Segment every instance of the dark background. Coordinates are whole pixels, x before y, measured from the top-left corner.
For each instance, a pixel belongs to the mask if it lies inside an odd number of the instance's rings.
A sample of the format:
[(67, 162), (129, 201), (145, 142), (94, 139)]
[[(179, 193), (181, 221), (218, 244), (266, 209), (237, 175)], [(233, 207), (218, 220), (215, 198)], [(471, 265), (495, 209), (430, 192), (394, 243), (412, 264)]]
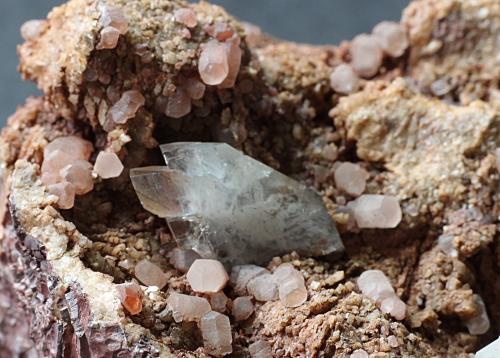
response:
[[(383, 20), (398, 20), (402, 10), (410, 0), (213, 0), (210, 2), (222, 5), (231, 13), (241, 19), (257, 24), (265, 31), (277, 37), (294, 41), (321, 44), (336, 44), (345, 39), (350, 39), (357, 34), (363, 32), (369, 32), (375, 24)], [(27, 96), (38, 93), (35, 87), (32, 83), (22, 82), (16, 70), (18, 61), (16, 53), (16, 47), (21, 41), (18, 28), (28, 19), (45, 18), (52, 7), (65, 2), (61, 0), (0, 0), (0, 85), (0, 127), (4, 124), (7, 117), (14, 112), (17, 106), (22, 104)]]

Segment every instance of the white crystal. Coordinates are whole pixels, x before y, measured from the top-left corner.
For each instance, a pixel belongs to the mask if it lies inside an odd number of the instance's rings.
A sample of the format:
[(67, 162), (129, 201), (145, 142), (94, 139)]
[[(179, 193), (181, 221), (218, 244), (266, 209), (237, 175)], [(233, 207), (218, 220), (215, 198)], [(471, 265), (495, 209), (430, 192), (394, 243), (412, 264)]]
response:
[(274, 277), (270, 274), (265, 273), (250, 280), (247, 286), (248, 293), (254, 296), (256, 300), (265, 302), (266, 301), (272, 301), (278, 299), (278, 288)]
[(254, 265), (237, 265), (232, 268), (230, 279), (230, 283), (233, 288), (234, 292), (238, 295), (242, 296), (247, 294), (247, 285), (249, 281), (258, 276), (265, 273), (270, 273), (269, 271), (262, 267)]
[(333, 89), (337, 92), (344, 94), (350, 94), (357, 91), (359, 87), (360, 80), (358, 76), (354, 71), (352, 67), (348, 64), (339, 64), (333, 71), (330, 77), (330, 83)]
[(228, 275), (224, 267), (219, 261), (211, 259), (198, 259), (192, 264), (187, 273), (186, 277), (191, 287), (195, 292), (208, 293), (215, 293), (224, 288), (229, 279)]
[(358, 196), (362, 194), (365, 189), (366, 185), (366, 181), (368, 177), (368, 173), (362, 167), (357, 164), (348, 162), (344, 162), (339, 165), (336, 169), (334, 175), (335, 183), (337, 188), (345, 192), (350, 195), (354, 196)]
[(204, 343), (205, 350), (210, 354), (217, 356), (223, 356), (232, 353), (232, 337), (229, 317), (214, 311), (210, 311), (202, 317), (200, 324)]
[(488, 331), (490, 327), (490, 323), (489, 319), (484, 302), (479, 295), (475, 294), (474, 299), (477, 305), (478, 305), (479, 311), (477, 315), (465, 321), (465, 325), (466, 325), (468, 329), (470, 334), (475, 335), (480, 335), (484, 334)]
[(131, 169), (131, 178), (135, 189), (145, 209), (167, 220), (180, 247), (196, 250), (203, 257), (210, 258), (217, 257), (227, 263), (263, 263), (276, 256), (295, 251), (304, 256), (319, 256), (343, 250), (343, 246), (333, 222), (317, 193), (303, 185), (223, 143), (174, 143), (161, 146), (168, 166)]
[(278, 285), (279, 298), (285, 307), (297, 307), (304, 303), (307, 299), (308, 295), (303, 275), (290, 264), (281, 264), (275, 271), (273, 275)]
[(210, 304), (207, 299), (200, 297), (193, 296), (181, 294), (174, 292), (172, 292), (167, 300), (167, 304), (173, 312), (173, 317), (176, 322), (189, 321), (199, 321), (201, 317), (211, 310)]
[(496, 358), (500, 357), (500, 338), (499, 338), (494, 341), (485, 347), (480, 350), (475, 354), (475, 358)]
[(386, 195), (366, 194), (359, 196), (356, 200), (349, 203), (347, 206), (353, 210), (358, 227), (363, 228), (395, 228), (400, 222), (402, 218), (402, 212), (397, 198)]

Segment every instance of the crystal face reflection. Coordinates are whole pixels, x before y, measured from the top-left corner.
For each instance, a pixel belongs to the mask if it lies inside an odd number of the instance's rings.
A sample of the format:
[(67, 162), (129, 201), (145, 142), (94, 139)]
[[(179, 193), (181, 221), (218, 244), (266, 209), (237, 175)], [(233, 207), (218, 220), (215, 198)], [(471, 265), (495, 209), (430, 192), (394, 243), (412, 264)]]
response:
[(131, 169), (131, 180), (143, 207), (147, 210), (166, 219), (180, 247), (197, 251), (203, 258), (217, 258), (229, 264), (244, 263), (264, 263), (274, 256), (296, 251), (300, 254), (311, 256), (324, 255), (343, 250), (343, 246), (337, 231), (318, 194), (305, 186), (223, 143), (172, 143), (161, 147), (167, 166)]

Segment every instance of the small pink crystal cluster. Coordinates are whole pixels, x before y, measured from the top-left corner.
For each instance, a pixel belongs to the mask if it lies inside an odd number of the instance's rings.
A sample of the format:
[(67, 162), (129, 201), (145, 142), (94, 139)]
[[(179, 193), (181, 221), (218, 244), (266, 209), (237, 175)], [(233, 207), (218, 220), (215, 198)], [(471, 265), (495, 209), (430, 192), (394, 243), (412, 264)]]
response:
[[(92, 173), (93, 166), (89, 161), (93, 151), (93, 147), (92, 143), (77, 136), (58, 137), (44, 148), (44, 158), (41, 169), (41, 177), (42, 183), (46, 186), (49, 193), (58, 197), (58, 206), (62, 209), (70, 209), (74, 206), (75, 196), (86, 194), (93, 190), (94, 184)], [(105, 179), (119, 176), (123, 170), (123, 166), (120, 160), (116, 154), (101, 152), (98, 156), (94, 170), (98, 175)]]
[(126, 34), (128, 30), (128, 23), (120, 7), (101, 4), (99, 7), (101, 14), (100, 22), (103, 27), (100, 32), (100, 40), (96, 48), (97, 50), (110, 49), (116, 48), (120, 35)]
[(363, 272), (357, 280), (357, 284), (363, 295), (364, 295), (374, 300), (377, 304), (382, 312), (389, 314), (398, 320), (404, 319), (406, 315), (406, 305), (396, 294), (390, 282), (383, 272), (379, 270), (368, 270)]
[(360, 77), (365, 78), (369, 78), (374, 76), (378, 73), (383, 61), (385, 55), (392, 57), (399, 57), (404, 54), (409, 45), (409, 41), (404, 28), (399, 23), (384, 21), (375, 26), (371, 34), (361, 34), (357, 36), (352, 40), (350, 50), (351, 61), (348, 65), (344, 63), (337, 66), (332, 72), (330, 79), (331, 87), (337, 92), (343, 94), (350, 94), (355, 92), (359, 89), (360, 81)]

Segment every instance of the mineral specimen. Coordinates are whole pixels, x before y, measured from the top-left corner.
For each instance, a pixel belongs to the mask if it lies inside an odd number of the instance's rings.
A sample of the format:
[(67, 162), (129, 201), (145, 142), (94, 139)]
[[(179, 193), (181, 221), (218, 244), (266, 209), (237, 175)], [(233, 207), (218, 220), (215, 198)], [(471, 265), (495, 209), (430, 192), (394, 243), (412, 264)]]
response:
[(248, 293), (254, 296), (256, 300), (264, 302), (267, 301), (275, 301), (278, 297), (278, 288), (277, 284), (273, 275), (268, 273), (263, 273), (265, 274), (259, 275), (248, 282), (247, 287)]
[(179, 248), (174, 248), (169, 254), (169, 258), (172, 265), (178, 270), (183, 273), (187, 272), (195, 260), (202, 258), (193, 250), (186, 250)]
[(282, 264), (274, 271), (273, 275), (278, 285), (279, 298), (285, 307), (297, 307), (304, 303), (307, 299), (308, 295), (303, 275), (290, 264)]
[(365, 189), (366, 185), (366, 181), (368, 177), (368, 173), (362, 168), (357, 164), (348, 162), (344, 162), (338, 166), (335, 170), (334, 177), (337, 188), (345, 192), (350, 195), (354, 196), (358, 196), (362, 194)]
[(191, 287), (195, 292), (208, 293), (215, 293), (224, 288), (229, 279), (228, 275), (224, 267), (219, 261), (211, 259), (198, 259), (192, 264), (187, 273), (186, 277)]
[(205, 349), (211, 354), (217, 356), (223, 356), (232, 353), (232, 338), (230, 322), (228, 317), (212, 310), (203, 316), (200, 323), (200, 327), (202, 332)]
[(249, 352), (252, 358), (267, 358), (272, 357), (272, 348), (270, 344), (266, 341), (262, 340), (259, 340), (249, 345)]
[(364, 350), (363, 349), (359, 349), (354, 351), (353, 352), (350, 356), (350, 358), (369, 358), (369, 354)]
[(383, 60), (383, 52), (377, 40), (373, 35), (362, 34), (355, 37), (352, 41), (351, 46), (352, 66), (355, 72), (360, 76), (366, 78), (372, 77), (378, 72)]
[(353, 210), (357, 225), (361, 228), (393, 228), (399, 225), (402, 218), (402, 212), (398, 201), (395, 197), (384, 195), (365, 194), (360, 196), (356, 200), (349, 203), (347, 206)]
[(484, 334), (488, 331), (490, 327), (490, 323), (489, 319), (483, 299), (479, 295), (475, 294), (474, 296), (474, 300), (477, 306), (479, 307), (478, 314), (465, 321), (465, 324), (469, 330), (470, 334), (476, 335), (480, 335)]
[(251, 297), (247, 296), (238, 297), (233, 301), (232, 306), (232, 315), (236, 321), (243, 321), (247, 319), (251, 316), (254, 311), (254, 306)]
[(189, 321), (199, 321), (201, 317), (210, 311), (211, 309), (210, 305), (207, 299), (200, 297), (193, 296), (172, 292), (166, 301), (173, 313), (173, 317), (176, 322)]
[(139, 285), (135, 283), (124, 283), (116, 286), (118, 293), (120, 299), (123, 306), (130, 314), (135, 315), (139, 314), (142, 310), (142, 291)]
[(216, 311), (220, 313), (224, 313), (227, 309), (227, 306), (230, 300), (229, 299), (225, 294), (223, 291), (220, 291), (210, 295), (210, 303), (212, 310)]
[(275, 256), (292, 251), (308, 256), (323, 255), (343, 250), (343, 245), (335, 227), (320, 198), (314, 191), (223, 143), (174, 143), (161, 146), (168, 167), (151, 167), (132, 169), (130, 175), (137, 194), (145, 209), (167, 220), (180, 247), (194, 250), (207, 259), (216, 257), (228, 263), (263, 263)]
[(167, 284), (167, 280), (168, 278), (165, 274), (162, 269), (148, 260), (140, 260), (136, 265), (134, 270), (136, 278), (144, 284), (148, 286), (155, 286), (161, 289)]
[(100, 152), (97, 157), (94, 167), (94, 171), (103, 179), (108, 179), (118, 177), (120, 176), (124, 169), (124, 167), (118, 156), (114, 153), (108, 152)]
[(247, 294), (247, 286), (250, 281), (254, 278), (265, 273), (271, 274), (270, 272), (264, 268), (259, 266), (253, 265), (237, 265), (232, 268), (230, 279), (230, 283), (235, 293), (241, 296)]
[(404, 54), (405, 50), (409, 47), (409, 42), (405, 32), (404, 28), (398, 23), (387, 21), (383, 21), (374, 27), (373, 34), (378, 41), (382, 49), (389, 55), (393, 57), (398, 57)]
[(352, 67), (348, 64), (339, 64), (333, 71), (330, 77), (330, 83), (333, 89), (337, 92), (344, 94), (349, 94), (354, 92), (358, 90), (360, 80), (358, 76), (354, 71)]

